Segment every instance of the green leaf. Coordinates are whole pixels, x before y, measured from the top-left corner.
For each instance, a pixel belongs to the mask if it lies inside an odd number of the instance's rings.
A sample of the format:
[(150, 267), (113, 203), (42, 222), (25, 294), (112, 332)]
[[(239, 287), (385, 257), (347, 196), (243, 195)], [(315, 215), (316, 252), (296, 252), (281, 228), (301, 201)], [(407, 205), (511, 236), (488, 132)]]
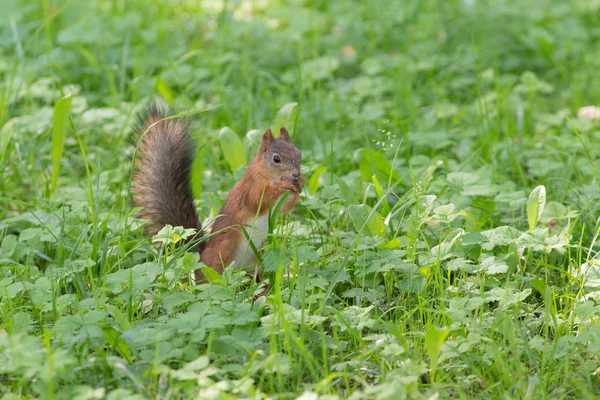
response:
[(379, 181), (384, 182), (388, 182), (391, 174), (391, 181), (395, 182), (400, 179), (400, 175), (394, 170), (393, 170), (391, 165), (387, 158), (379, 151), (368, 149), (362, 149), (357, 156), (360, 156), (359, 168), (363, 182), (372, 180), (372, 176), (376, 176)]
[(309, 180), (308, 185), (307, 185), (311, 193), (316, 193), (316, 191), (320, 185), (319, 177), (325, 172), (326, 172), (327, 168), (324, 166), (320, 166), (315, 169), (311, 175), (311, 177)]
[[(210, 364), (210, 359), (206, 356), (201, 356), (193, 361), (188, 363), (178, 370), (173, 370), (169, 373), (171, 377), (176, 380), (197, 380), (200, 375), (200, 372), (206, 369)], [(214, 373), (218, 372), (215, 368)]]
[(10, 119), (0, 130), (0, 162), (6, 159), (6, 151), (11, 140), (14, 132), (14, 127), (16, 119)]
[(106, 275), (105, 280), (107, 288), (115, 293), (120, 293), (127, 288), (130, 288), (130, 284), (133, 290), (138, 290), (142, 291), (148, 289), (157, 276), (163, 272), (163, 267), (154, 262), (147, 262), (142, 264), (136, 265), (128, 269), (122, 269), (110, 274)]
[(546, 283), (541, 280), (537, 277), (529, 281), (529, 283), (532, 286), (545, 298), (547, 289), (547, 287)]
[(6, 235), (2, 241), (2, 243), (0, 247), (0, 255), (5, 258), (8, 258), (12, 256), (15, 251), (17, 247), (17, 237), (14, 235)]
[(120, 388), (112, 391), (106, 396), (106, 400), (118, 400), (122, 399), (137, 400), (143, 400), (146, 398), (145, 397), (139, 394), (133, 393), (132, 391), (125, 389)]
[(155, 235), (151, 238), (153, 243), (159, 243), (164, 246), (169, 245), (174, 245), (183, 240), (187, 239), (196, 234), (196, 230), (193, 228), (183, 228), (182, 226), (178, 226), (174, 227), (167, 224)]
[[(379, 199), (381, 199), (384, 195), (384, 191), (376, 175), (373, 175), (371, 178), (373, 182), (378, 198)], [(387, 201), (383, 201), (381, 205), (382, 205), (382, 208), (385, 215), (389, 214), (389, 207)]]
[(359, 205), (351, 205), (348, 210), (351, 218), (356, 230), (360, 232), (366, 227), (372, 236), (382, 235), (386, 228), (383, 217), (369, 206), (365, 204)]
[(235, 132), (228, 127), (223, 127), (219, 133), (219, 137), (223, 153), (226, 160), (232, 171), (236, 170), (240, 167), (247, 164), (246, 151), (242, 141)]
[(54, 108), (52, 132), (52, 151), (51, 149), (52, 164), (51, 190), (54, 192), (57, 183), (60, 167), (60, 161), (63, 155), (65, 139), (69, 125), (70, 112), (72, 99), (73, 97), (71, 92), (57, 101)]
[(39, 228), (29, 228), (24, 230), (20, 233), (19, 240), (20, 242), (29, 241), (36, 240), (34, 239), (39, 239), (41, 235), (41, 229)]
[(223, 285), (223, 287), (226, 283), (225, 281), (219, 273), (213, 269), (209, 267), (202, 267), (200, 268), (206, 279), (209, 283), (214, 284)]
[(578, 216), (578, 210), (572, 210), (561, 204), (557, 202), (548, 202), (545, 207), (543, 214), (540, 219), (540, 222), (547, 223), (553, 220), (557, 221), (567, 219), (572, 219)]
[(298, 111), (297, 102), (292, 102), (286, 104), (279, 109), (276, 114), (273, 124), (274, 129), (278, 131), (278, 129), (282, 127), (286, 127), (290, 136), (293, 136), (294, 132), (295, 123), (298, 115)]
[(105, 309), (112, 318), (117, 324), (122, 331), (127, 331), (132, 328), (131, 324), (128, 319), (127, 315), (120, 310), (115, 306), (110, 304), (106, 304)]
[(391, 240), (383, 245), (382, 247), (386, 249), (396, 249), (400, 247), (401, 245), (402, 244), (400, 239), (399, 238), (395, 238)]
[(165, 309), (168, 314), (172, 314), (178, 307), (188, 302), (192, 301), (195, 297), (191, 293), (183, 291), (177, 291), (175, 292), (168, 292), (161, 295), (161, 306)]
[(490, 275), (501, 274), (508, 272), (508, 266), (505, 261), (494, 256), (492, 256), (482, 260), (478, 269), (478, 271), (483, 271)]
[(540, 185), (533, 190), (529, 196), (527, 203), (527, 215), (529, 226), (530, 231), (534, 229), (537, 223), (540, 219), (543, 213), (546, 202), (546, 190), (544, 186)]
[(103, 328), (105, 341), (112, 347), (117, 351), (117, 353), (131, 364), (132, 362), (131, 352), (129, 346), (123, 339), (121, 333), (111, 327), (107, 326)]
[(469, 273), (474, 271), (477, 267), (472, 264), (474, 263), (470, 260), (462, 258), (457, 258), (450, 261), (446, 264), (446, 269), (450, 271), (461, 271)]
[(170, 103), (172, 103), (173, 102), (175, 98), (175, 94), (161, 78), (162, 77), (157, 77), (156, 80), (156, 88), (160, 95)]
[(425, 336), (425, 348), (427, 352), (430, 359), (430, 369), (431, 381), (433, 382), (435, 378), (435, 374), (439, 357), (440, 355), (442, 346), (445, 340), (449, 333), (449, 329), (446, 327), (441, 328), (435, 327), (429, 322), (427, 325)]
[(432, 218), (433, 220), (448, 223), (452, 222), (458, 215), (455, 211), (455, 205), (451, 203), (446, 205), (439, 206), (434, 209)]
[(315, 249), (311, 246), (299, 246), (295, 248), (295, 255), (298, 262), (317, 261), (320, 259), (319, 255)]
[(261, 140), (262, 134), (262, 132), (257, 129), (253, 129), (249, 131), (248, 131), (246, 135), (247, 140), (252, 144), (259, 144)]
[(274, 272), (289, 265), (291, 261), (283, 249), (276, 248), (272, 248), (267, 250), (264, 255), (262, 264), (265, 272)]
[(325, 56), (306, 61), (301, 65), (302, 80), (308, 82), (322, 80), (327, 78), (331, 76), (333, 72), (337, 70), (340, 66), (340, 62), (337, 58)]
[(30, 313), (26, 311), (18, 312), (13, 315), (13, 326), (14, 332), (20, 332), (27, 333), (31, 328), (32, 319)]

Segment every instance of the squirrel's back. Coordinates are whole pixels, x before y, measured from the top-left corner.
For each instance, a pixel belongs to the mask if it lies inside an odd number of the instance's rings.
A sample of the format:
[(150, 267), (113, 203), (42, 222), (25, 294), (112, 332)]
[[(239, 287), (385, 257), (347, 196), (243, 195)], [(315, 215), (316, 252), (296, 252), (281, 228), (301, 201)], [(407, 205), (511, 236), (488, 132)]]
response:
[(133, 199), (135, 204), (142, 208), (141, 215), (150, 222), (150, 229), (154, 234), (167, 224), (189, 228), (196, 228), (201, 235), (202, 227), (197, 214), (191, 186), (191, 169), (194, 159), (196, 146), (189, 133), (189, 120), (180, 118), (164, 119), (174, 115), (168, 106), (155, 102), (147, 107), (138, 117), (137, 131), (140, 140), (133, 179)]

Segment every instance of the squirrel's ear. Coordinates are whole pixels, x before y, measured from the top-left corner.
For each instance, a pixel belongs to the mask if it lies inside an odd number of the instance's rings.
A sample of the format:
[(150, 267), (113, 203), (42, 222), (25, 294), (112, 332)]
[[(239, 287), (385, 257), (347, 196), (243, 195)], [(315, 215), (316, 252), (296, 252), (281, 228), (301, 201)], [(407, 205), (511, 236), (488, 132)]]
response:
[(290, 137), (288, 132), (286, 128), (285, 127), (281, 127), (280, 131), (280, 135), (279, 137), (280, 139), (285, 141), (290, 142)]
[(268, 150), (271, 146), (275, 140), (275, 139), (270, 128), (268, 128), (263, 134), (259, 150), (260, 154)]

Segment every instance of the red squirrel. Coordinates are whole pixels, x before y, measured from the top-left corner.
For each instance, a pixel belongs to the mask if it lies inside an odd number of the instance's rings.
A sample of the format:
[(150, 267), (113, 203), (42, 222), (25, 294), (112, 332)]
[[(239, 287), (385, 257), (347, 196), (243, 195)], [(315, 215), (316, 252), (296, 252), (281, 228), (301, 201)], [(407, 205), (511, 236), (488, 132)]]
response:
[[(236, 183), (227, 196), (219, 214), (213, 225), (210, 238), (200, 243), (194, 250), (200, 252), (200, 260), (207, 266), (220, 273), (233, 262), (239, 268), (256, 264), (257, 260), (242, 230), (242, 225), (252, 236), (252, 240), (257, 249), (261, 248), (266, 234), (269, 209), (275, 206), (285, 193), (290, 192), (279, 212), (286, 213), (292, 210), (305, 184), (300, 172), (301, 152), (291, 143), (288, 130), (282, 126), (279, 138), (275, 138), (269, 128), (264, 133), (257, 153), (240, 180)], [(141, 216), (150, 222), (150, 231), (155, 234), (167, 224), (197, 229), (196, 239), (203, 236), (203, 228), (197, 214), (191, 187), (191, 168), (195, 154), (195, 144), (189, 132), (189, 119), (166, 119), (174, 114), (165, 105), (153, 103), (139, 115), (137, 129), (141, 135), (133, 180), (134, 204), (141, 207)], [(205, 281), (205, 275), (197, 268), (195, 275), (197, 282)]]

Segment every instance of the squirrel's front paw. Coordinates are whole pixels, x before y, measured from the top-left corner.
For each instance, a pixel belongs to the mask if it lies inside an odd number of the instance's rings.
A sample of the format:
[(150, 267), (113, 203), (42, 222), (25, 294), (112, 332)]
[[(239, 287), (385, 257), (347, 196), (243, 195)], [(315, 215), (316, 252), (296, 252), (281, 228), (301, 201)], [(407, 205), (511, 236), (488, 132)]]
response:
[(293, 182), (299, 193), (301, 192), (305, 185), (305, 179), (301, 177), (295, 178)]
[(284, 188), (287, 190), (294, 192), (300, 193), (303, 187), (305, 182), (303, 178), (301, 177), (293, 177), (285, 176), (281, 178), (281, 180)]

